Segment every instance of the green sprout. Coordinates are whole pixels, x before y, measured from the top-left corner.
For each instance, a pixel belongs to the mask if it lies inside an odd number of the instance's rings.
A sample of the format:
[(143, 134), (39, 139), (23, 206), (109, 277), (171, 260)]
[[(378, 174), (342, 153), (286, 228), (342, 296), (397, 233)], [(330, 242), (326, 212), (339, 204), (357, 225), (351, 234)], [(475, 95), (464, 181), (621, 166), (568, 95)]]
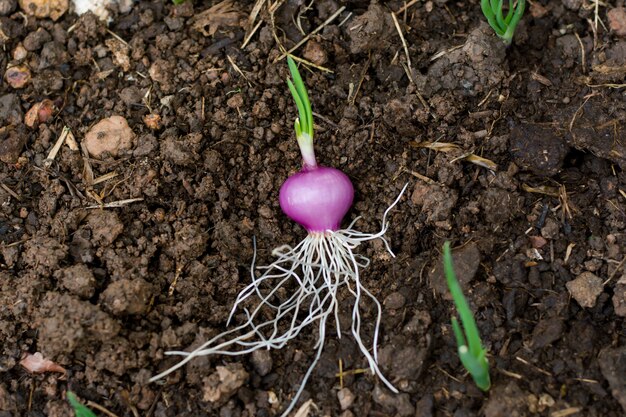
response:
[(68, 401), (74, 410), (76, 417), (97, 417), (89, 408), (79, 402), (75, 394), (70, 391), (66, 391), (66, 397)]
[(443, 256), (444, 272), (449, 290), (453, 298), (457, 310), (461, 318), (462, 325), (465, 330), (465, 336), (456, 318), (452, 318), (452, 326), (458, 346), (458, 353), (461, 361), (466, 370), (470, 373), (474, 381), (479, 388), (484, 391), (488, 391), (490, 387), (489, 365), (486, 356), (487, 350), (483, 347), (475, 320), (468, 303), (457, 280), (453, 265), (449, 242), (445, 242), (443, 249)]
[(515, 30), (525, 10), (525, 0), (517, 0), (517, 4), (514, 4), (514, 0), (509, 0), (509, 6), (507, 15), (503, 16), (503, 0), (481, 0), (481, 9), (489, 24), (500, 38), (503, 39), (507, 46), (511, 44)]
[(313, 136), (314, 132), (313, 115), (311, 105), (306, 88), (294, 60), (290, 55), (287, 59), (290, 72), (293, 80), (287, 79), (287, 83), (290, 91), (295, 101), (298, 110), (299, 116), (295, 121), (295, 126), (296, 138), (302, 154), (305, 165), (314, 169), (317, 165), (314, 154), (313, 147)]

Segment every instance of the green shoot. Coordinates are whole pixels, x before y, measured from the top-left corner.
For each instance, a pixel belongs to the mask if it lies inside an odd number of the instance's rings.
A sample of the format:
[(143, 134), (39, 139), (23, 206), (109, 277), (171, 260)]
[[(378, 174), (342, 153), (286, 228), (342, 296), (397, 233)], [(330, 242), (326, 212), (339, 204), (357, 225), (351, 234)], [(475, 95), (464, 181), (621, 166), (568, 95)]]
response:
[(488, 391), (490, 387), (489, 365), (486, 356), (487, 350), (483, 347), (475, 320), (468, 303), (463, 293), (455, 274), (450, 248), (450, 243), (446, 242), (443, 247), (443, 254), (444, 272), (449, 290), (453, 298), (457, 310), (460, 316), (462, 325), (465, 330), (464, 334), (456, 318), (452, 317), (452, 327), (457, 343), (459, 356), (463, 365), (471, 375), (474, 381), (479, 388), (484, 391)]
[(295, 121), (295, 128), (296, 136), (301, 152), (305, 166), (312, 169), (317, 167), (313, 147), (313, 115), (311, 105), (306, 88), (296, 65), (290, 55), (287, 59), (290, 72), (293, 80), (287, 78), (287, 84), (296, 104), (298, 110), (299, 116)]
[(503, 0), (481, 0), (481, 9), (489, 24), (500, 38), (503, 39), (507, 46), (511, 44), (515, 30), (525, 10), (525, 0), (517, 0), (517, 4), (514, 4), (514, 0), (509, 0), (509, 4), (508, 11), (506, 16), (503, 15)]
[(68, 401), (74, 410), (76, 417), (97, 417), (89, 408), (80, 403), (74, 393), (70, 391), (66, 391), (66, 397)]

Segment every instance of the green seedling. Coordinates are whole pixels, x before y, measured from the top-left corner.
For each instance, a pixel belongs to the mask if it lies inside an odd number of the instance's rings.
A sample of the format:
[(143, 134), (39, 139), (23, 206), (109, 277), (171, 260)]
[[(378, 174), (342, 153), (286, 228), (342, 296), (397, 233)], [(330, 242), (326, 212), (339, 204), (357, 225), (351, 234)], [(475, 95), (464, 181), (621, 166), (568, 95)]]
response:
[(443, 247), (443, 254), (444, 272), (449, 290), (461, 319), (465, 335), (455, 316), (452, 319), (452, 326), (455, 336), (458, 348), (458, 353), (461, 361), (466, 370), (470, 373), (474, 381), (479, 388), (484, 391), (488, 391), (490, 387), (489, 365), (486, 356), (487, 350), (483, 347), (475, 320), (468, 303), (463, 293), (455, 274), (450, 248), (450, 243), (446, 242)]
[(513, 0), (509, 0), (509, 8), (506, 16), (503, 15), (503, 0), (481, 0), (481, 9), (489, 24), (500, 38), (503, 39), (507, 46), (511, 44), (515, 30), (525, 10), (525, 0), (517, 0), (516, 5)]
[(79, 402), (75, 394), (70, 391), (66, 391), (66, 397), (68, 401), (74, 410), (76, 417), (98, 417), (87, 407)]

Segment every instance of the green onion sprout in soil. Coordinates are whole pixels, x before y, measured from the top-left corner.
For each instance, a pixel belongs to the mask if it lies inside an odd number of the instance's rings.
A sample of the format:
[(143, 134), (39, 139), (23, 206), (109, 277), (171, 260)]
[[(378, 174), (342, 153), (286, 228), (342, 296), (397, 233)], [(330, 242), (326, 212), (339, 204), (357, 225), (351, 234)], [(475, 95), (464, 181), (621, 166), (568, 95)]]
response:
[(470, 373), (474, 381), (479, 388), (484, 391), (488, 391), (490, 387), (489, 365), (486, 356), (487, 350), (483, 347), (475, 320), (468, 303), (463, 293), (455, 274), (450, 248), (450, 243), (446, 242), (443, 247), (443, 254), (444, 272), (449, 290), (452, 296), (457, 310), (460, 316), (465, 333), (464, 333), (455, 316), (452, 319), (452, 326), (455, 336), (458, 348), (458, 353), (461, 361), (466, 370)]
[(66, 397), (68, 401), (74, 410), (76, 417), (96, 417), (96, 415), (87, 407), (78, 401), (78, 400), (74, 393), (70, 391), (66, 391)]
[(525, 0), (518, 0), (514, 5), (514, 0), (509, 0), (509, 5), (506, 17), (503, 13), (503, 0), (481, 0), (481, 9), (489, 24), (500, 38), (505, 42), (507, 46), (511, 44), (517, 26), (525, 10)]
[[(172, 351), (165, 354), (184, 356), (180, 362), (150, 380), (155, 381), (180, 368), (195, 357), (218, 354), (236, 356), (262, 349), (280, 349), (310, 326), (316, 325), (317, 339), (315, 344), (316, 354), (292, 400), (283, 413), (284, 417), (293, 409), (322, 353), (326, 336), (327, 322), (333, 315), (337, 337), (341, 337), (338, 293), (345, 290), (353, 298), (351, 332), (371, 371), (393, 392), (399, 392), (382, 374), (378, 366), (377, 347), (382, 308), (379, 302), (361, 281), (361, 270), (369, 265), (369, 259), (353, 252), (361, 243), (381, 238), (390, 254), (394, 255), (384, 237), (388, 226), (387, 215), (400, 200), (408, 184), (383, 215), (381, 231), (373, 234), (361, 232), (353, 229), (358, 217), (345, 229), (340, 229), (341, 221), (352, 205), (354, 193), (352, 184), (347, 175), (337, 169), (318, 165), (313, 148), (314, 125), (312, 109), (306, 88), (293, 59), (289, 56), (288, 63), (292, 78), (287, 83), (296, 104), (299, 116), (295, 121), (295, 131), (303, 162), (301, 170), (287, 179), (280, 188), (279, 203), (284, 213), (307, 230), (307, 236), (294, 247), (284, 245), (272, 250), (276, 260), (268, 266), (256, 267), (256, 244), (251, 271), (251, 282), (239, 293), (228, 320), (229, 324), (238, 309), (242, 309), (247, 319), (241, 324), (213, 338), (191, 352)], [(360, 305), (366, 297), (376, 306), (377, 315), (370, 346), (366, 346), (361, 335), (361, 320)], [(251, 310), (242, 305), (257, 300)]]

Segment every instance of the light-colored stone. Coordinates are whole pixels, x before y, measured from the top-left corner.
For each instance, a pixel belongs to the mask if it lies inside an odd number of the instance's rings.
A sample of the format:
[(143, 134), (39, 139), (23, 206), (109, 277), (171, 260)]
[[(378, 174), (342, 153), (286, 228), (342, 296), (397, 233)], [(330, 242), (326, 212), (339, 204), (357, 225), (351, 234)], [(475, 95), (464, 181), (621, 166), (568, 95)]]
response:
[(351, 390), (347, 388), (343, 388), (337, 392), (337, 397), (339, 401), (341, 409), (345, 410), (351, 407), (356, 397), (355, 396), (351, 391)]
[(54, 22), (58, 19), (68, 10), (69, 4), (69, 0), (19, 0), (19, 6), (27, 15), (34, 16), (38, 18), (51, 18)]
[(607, 16), (609, 23), (610, 29), (617, 35), (622, 37), (626, 37), (626, 8), (622, 7), (617, 7), (608, 11)]
[(591, 272), (583, 272), (575, 279), (567, 283), (566, 286), (571, 295), (582, 307), (591, 308), (595, 306), (597, 297), (603, 292), (603, 280)]
[(118, 116), (112, 116), (102, 120), (92, 127), (89, 132), (85, 135), (84, 141), (88, 151), (92, 157), (99, 158), (107, 153), (113, 156), (118, 156), (121, 152), (126, 151), (131, 149), (133, 144), (133, 140), (135, 136), (133, 132), (130, 128), (125, 118)]

